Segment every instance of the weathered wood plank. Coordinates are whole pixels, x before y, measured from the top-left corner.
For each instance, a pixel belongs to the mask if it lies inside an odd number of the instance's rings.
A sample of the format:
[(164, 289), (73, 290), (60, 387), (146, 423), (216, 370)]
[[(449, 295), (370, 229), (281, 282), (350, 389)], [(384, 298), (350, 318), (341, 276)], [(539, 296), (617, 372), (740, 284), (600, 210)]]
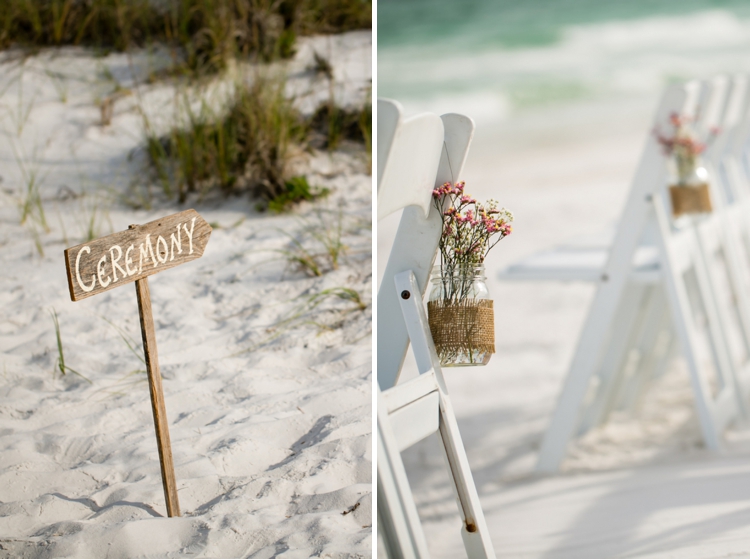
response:
[(165, 403), (160, 372), (148, 282), (147, 277), (135, 281), (143, 343), (157, 441), (165, 499), (169, 517), (180, 516), (180, 511), (174, 469)]
[(70, 295), (73, 301), (78, 301), (196, 259), (202, 256), (212, 230), (209, 224), (192, 208), (182, 212), (161, 218), (143, 225), (136, 225), (127, 230), (69, 248), (64, 251)]

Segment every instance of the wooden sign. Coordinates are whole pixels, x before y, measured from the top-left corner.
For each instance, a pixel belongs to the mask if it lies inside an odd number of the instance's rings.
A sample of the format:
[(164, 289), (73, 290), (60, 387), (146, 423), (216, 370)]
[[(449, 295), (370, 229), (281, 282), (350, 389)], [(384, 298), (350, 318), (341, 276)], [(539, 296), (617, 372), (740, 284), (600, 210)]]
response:
[(64, 250), (65, 255), (69, 288), (72, 301), (78, 301), (201, 257), (212, 230), (209, 224), (194, 210), (190, 209), (140, 226), (135, 224), (130, 229)]
[(141, 329), (166, 505), (169, 517), (180, 516), (179, 506), (169, 432), (158, 358), (148, 282), (148, 276), (201, 257), (206, 246), (212, 230), (210, 226), (195, 210), (191, 209), (150, 222), (141, 226), (132, 224), (128, 230), (69, 248), (64, 251), (69, 289), (72, 301), (77, 301), (135, 281)]

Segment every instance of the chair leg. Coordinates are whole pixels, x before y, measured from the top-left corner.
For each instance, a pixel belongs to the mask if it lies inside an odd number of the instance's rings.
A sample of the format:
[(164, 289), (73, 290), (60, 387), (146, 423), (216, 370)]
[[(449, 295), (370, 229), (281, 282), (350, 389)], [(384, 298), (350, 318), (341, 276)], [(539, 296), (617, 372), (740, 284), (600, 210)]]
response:
[(423, 532), (396, 440), (387, 418), (388, 414), (382, 399), (378, 397), (377, 457), (378, 532), (386, 549), (386, 554), (389, 559), (429, 559), (426, 539)]
[(622, 368), (605, 399), (597, 424), (600, 425), (607, 421), (612, 411), (621, 407), (622, 400), (626, 398), (625, 394), (631, 391), (636, 378), (649, 378), (653, 373), (653, 365), (655, 358), (661, 348), (657, 347), (661, 330), (664, 328), (665, 302), (661, 288), (657, 286), (648, 287), (642, 304), (636, 325), (633, 329), (627, 346), (628, 350), (622, 361)]
[(420, 374), (434, 370), (440, 396), (440, 418), (439, 429), (444, 450), (452, 476), (454, 489), (463, 523), (461, 533), (469, 559), (494, 559), (495, 555), (470, 468), (443, 376), (439, 361), (429, 329), (425, 310), (415, 276), (410, 270), (396, 275), (394, 279), (396, 290), (400, 297), (402, 311)]
[(440, 433), (445, 454), (454, 481), (453, 486), (455, 490), (463, 523), (461, 530), (461, 534), (467, 554), (469, 559), (495, 559), (494, 549), (489, 534), (466, 454), (461, 439), (457, 424), (448, 395), (441, 393), (440, 420)]
[(634, 333), (638, 331), (646, 313), (650, 299), (647, 287), (631, 283), (626, 289), (609, 337), (608, 349), (601, 363), (599, 376), (600, 382), (592, 402), (584, 411), (578, 431), (579, 436), (585, 433), (592, 428), (601, 425), (609, 414), (609, 408), (613, 395), (617, 390), (621, 381), (620, 376), (622, 374), (627, 356), (634, 343)]
[(641, 396), (650, 382), (660, 376), (666, 366), (670, 348), (674, 343), (674, 335), (671, 328), (670, 319), (662, 289), (657, 287), (654, 291), (651, 316), (648, 320), (641, 334), (637, 347), (639, 354), (638, 361), (630, 377), (625, 381), (614, 405), (615, 409), (621, 409), (632, 415)]

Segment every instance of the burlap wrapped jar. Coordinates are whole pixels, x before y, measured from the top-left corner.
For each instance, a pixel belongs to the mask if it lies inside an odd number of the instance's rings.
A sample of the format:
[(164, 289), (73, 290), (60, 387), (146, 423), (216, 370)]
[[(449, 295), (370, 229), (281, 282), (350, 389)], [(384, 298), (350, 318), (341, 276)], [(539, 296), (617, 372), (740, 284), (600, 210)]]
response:
[(436, 265), (431, 278), (431, 289), (428, 301), (428, 322), (438, 355), (443, 366), (475, 366), (487, 364), (495, 350), (493, 301), (489, 297), (483, 266), (472, 267), (467, 270), (444, 270)]
[(674, 218), (687, 214), (710, 213), (712, 209), (708, 182), (689, 186), (671, 185), (669, 189)]
[(710, 213), (712, 209), (708, 179), (708, 173), (697, 157), (688, 171), (677, 172), (677, 165), (673, 164), (669, 166), (671, 177), (669, 189), (673, 215), (676, 219), (682, 215), (693, 214)]

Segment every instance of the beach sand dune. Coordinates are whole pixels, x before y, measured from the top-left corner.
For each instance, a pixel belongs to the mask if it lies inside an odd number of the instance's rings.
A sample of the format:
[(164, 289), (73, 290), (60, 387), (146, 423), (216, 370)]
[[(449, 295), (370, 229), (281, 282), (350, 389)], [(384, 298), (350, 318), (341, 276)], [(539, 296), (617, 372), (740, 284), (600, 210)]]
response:
[[(355, 149), (305, 154), (295, 163), (312, 184), (330, 188), (331, 196), (282, 216), (258, 212), (247, 198), (191, 200), (180, 208), (155, 198), (152, 210), (133, 210), (121, 201), (134, 179), (147, 177), (138, 147), (144, 139), (138, 102), (163, 117), (176, 94), (170, 84), (135, 85), (160, 60), (156, 54), (94, 56), (78, 49), (65, 49), (24, 59), (10, 51), (0, 64), (3, 137), (0, 152), (3, 198), (0, 223), (0, 557), (287, 557), (367, 557), (371, 551), (371, 284), (371, 179), (365, 154)], [(63, 249), (83, 241), (90, 228), (98, 237), (193, 206), (214, 228), (203, 258), (149, 278), (182, 518), (167, 518), (150, 402), (141, 355), (139, 319), (134, 287), (130, 285), (72, 304), (66, 283)], [(339, 93), (341, 103), (359, 104), (366, 96), (370, 77), (370, 33), (355, 32), (329, 40), (323, 37), (306, 40), (289, 66), (290, 86), (300, 88), (313, 50), (326, 48), (338, 79), (349, 80)], [(314, 254), (323, 250), (313, 233), (339, 237), (344, 249), (337, 266), (314, 278), (288, 261), (285, 253), (296, 249), (292, 237)], [(30, 175), (35, 175), (48, 231), (36, 209), (20, 224)], [(97, 101), (112, 93), (114, 79), (127, 93), (114, 102), (112, 122), (103, 126)], [(53, 314), (57, 315), (67, 374), (61, 375)]]

